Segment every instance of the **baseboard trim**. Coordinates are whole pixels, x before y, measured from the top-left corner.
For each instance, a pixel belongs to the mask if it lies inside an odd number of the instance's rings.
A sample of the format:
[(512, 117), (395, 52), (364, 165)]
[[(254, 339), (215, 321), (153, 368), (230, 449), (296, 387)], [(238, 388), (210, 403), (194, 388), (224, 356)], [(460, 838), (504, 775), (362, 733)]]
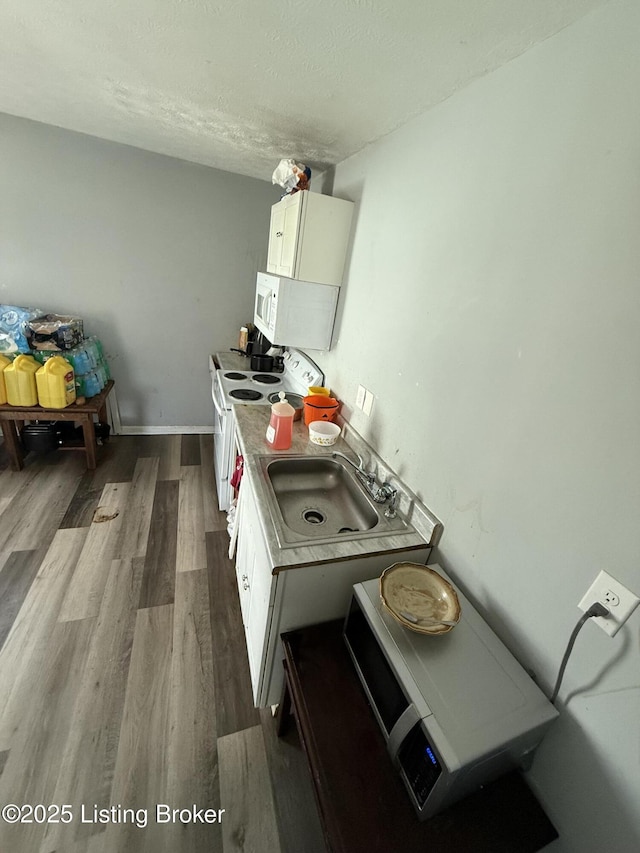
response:
[(213, 434), (213, 428), (211, 425), (203, 426), (183, 426), (179, 425), (161, 426), (126, 426), (122, 425), (120, 430), (119, 435), (147, 435), (180, 434)]

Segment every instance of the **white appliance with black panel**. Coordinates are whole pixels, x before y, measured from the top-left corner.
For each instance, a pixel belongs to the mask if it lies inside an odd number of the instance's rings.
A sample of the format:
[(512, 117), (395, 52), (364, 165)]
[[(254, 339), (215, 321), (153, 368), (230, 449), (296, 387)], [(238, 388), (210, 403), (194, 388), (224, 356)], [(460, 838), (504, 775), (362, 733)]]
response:
[[(428, 818), (497, 777), (522, 764), (535, 749), (550, 725), (559, 713), (457, 587), (462, 619), (449, 633), (431, 637), (405, 628), (382, 607), (377, 579), (356, 584), (343, 631), (347, 648), (387, 743), (388, 751), (409, 793), (410, 799), (420, 819)], [(439, 565), (430, 567), (452, 583)]]

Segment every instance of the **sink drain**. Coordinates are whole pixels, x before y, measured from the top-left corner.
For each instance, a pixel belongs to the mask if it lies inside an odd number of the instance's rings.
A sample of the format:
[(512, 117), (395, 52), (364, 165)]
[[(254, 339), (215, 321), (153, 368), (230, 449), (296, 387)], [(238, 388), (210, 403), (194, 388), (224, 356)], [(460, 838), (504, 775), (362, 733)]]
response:
[(326, 520), (326, 516), (318, 510), (311, 509), (304, 511), (302, 517), (307, 523), (314, 524), (321, 524)]

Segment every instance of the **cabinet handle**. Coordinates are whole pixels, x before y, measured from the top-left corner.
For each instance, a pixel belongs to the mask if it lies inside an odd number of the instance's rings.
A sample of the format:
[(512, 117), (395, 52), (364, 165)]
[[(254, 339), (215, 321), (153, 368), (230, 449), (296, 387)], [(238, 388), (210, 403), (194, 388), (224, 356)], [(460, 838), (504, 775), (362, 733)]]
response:
[(248, 581), (248, 576), (245, 574), (243, 574), (242, 577), (242, 581)]
[(245, 591), (249, 589), (249, 585), (248, 583), (244, 583), (243, 586), (243, 588)]
[(283, 236), (283, 232), (279, 231), (276, 232), (276, 237), (281, 237)]

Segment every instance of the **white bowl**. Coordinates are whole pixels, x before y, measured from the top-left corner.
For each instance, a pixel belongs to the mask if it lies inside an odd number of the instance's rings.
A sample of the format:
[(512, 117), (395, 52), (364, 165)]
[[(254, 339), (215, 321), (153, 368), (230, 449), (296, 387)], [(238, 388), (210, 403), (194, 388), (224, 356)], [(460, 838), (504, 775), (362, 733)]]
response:
[(309, 431), (309, 437), (310, 441), (318, 445), (329, 446), (335, 443), (341, 432), (341, 428), (335, 423), (323, 420), (313, 421), (308, 425)]

